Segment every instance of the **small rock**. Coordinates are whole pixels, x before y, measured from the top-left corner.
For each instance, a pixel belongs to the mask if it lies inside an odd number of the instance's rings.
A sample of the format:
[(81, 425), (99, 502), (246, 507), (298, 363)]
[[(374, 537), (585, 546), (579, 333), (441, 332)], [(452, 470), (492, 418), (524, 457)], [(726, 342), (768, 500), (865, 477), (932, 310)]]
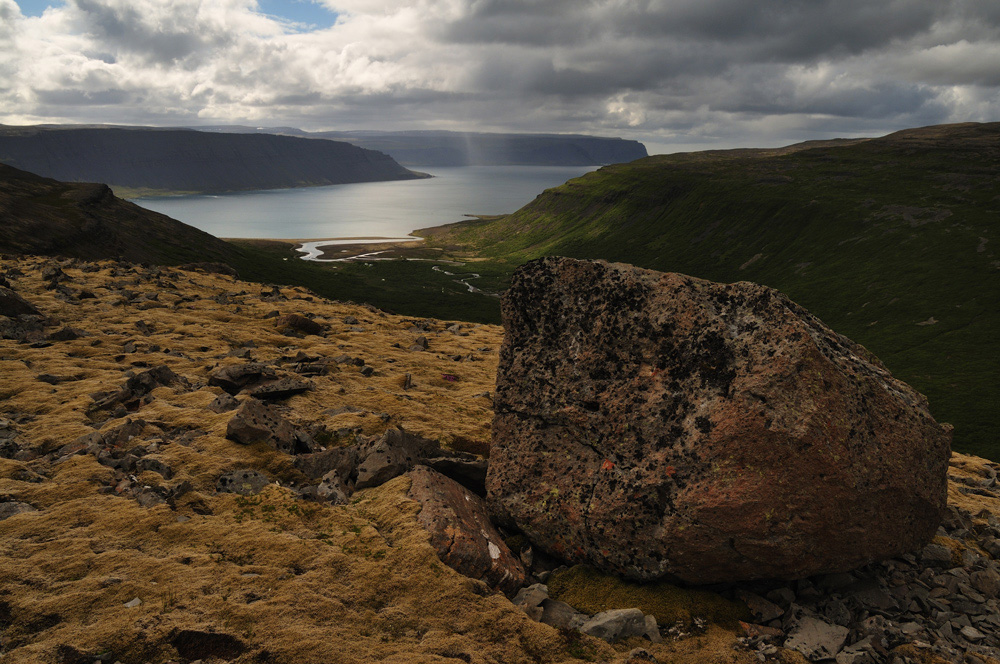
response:
[(245, 401), (228, 423), (226, 437), (242, 444), (250, 444), (258, 442), (264, 442), (278, 451), (293, 454), (310, 452), (314, 450), (315, 444), (309, 436), (298, 431), (271, 406), (251, 397)]
[(849, 633), (848, 628), (830, 624), (813, 616), (805, 614), (800, 610), (796, 612), (793, 606), (793, 618), (790, 624), (789, 634), (784, 647), (801, 653), (807, 658), (813, 661), (834, 658), (843, 646)]
[(274, 381), (268, 382), (253, 388), (249, 392), (250, 396), (258, 399), (273, 400), (283, 399), (293, 395), (300, 394), (312, 389), (312, 383), (291, 378), (281, 378)]
[(645, 649), (641, 648), (636, 648), (628, 652), (624, 661), (624, 664), (659, 664), (659, 660)]
[(274, 370), (270, 367), (261, 363), (244, 363), (246, 364), (231, 365), (221, 368), (213, 373), (209, 378), (209, 385), (220, 387), (231, 395), (235, 395), (244, 389), (274, 376)]
[(991, 569), (974, 571), (970, 576), (970, 582), (973, 588), (982, 593), (988, 598), (997, 598), (1000, 594), (1000, 574)]
[(746, 590), (738, 589), (736, 594), (738, 599), (746, 604), (749, 609), (756, 620), (762, 623), (766, 623), (777, 618), (781, 617), (784, 611), (781, 607), (772, 602)]
[(254, 495), (261, 492), (269, 483), (268, 477), (253, 469), (239, 469), (225, 473), (217, 480), (216, 487), (217, 491), (227, 493), (235, 493), (244, 496)]
[(139, 598), (137, 597), (125, 603), (124, 606), (126, 608), (135, 608), (139, 606), (144, 602)]
[(238, 407), (241, 403), (228, 393), (225, 392), (217, 397), (209, 404), (208, 409), (219, 414), (230, 411)]
[(579, 629), (589, 618), (589, 616), (575, 609), (575, 608), (564, 602), (550, 598), (546, 598), (539, 607), (543, 611), (538, 621), (560, 629)]
[(407, 433), (401, 427), (388, 430), (383, 436), (359, 451), (360, 462), (358, 466), (356, 488), (360, 489), (379, 485), (407, 471), (421, 460), (438, 455), (441, 449), (437, 442)]
[(0, 315), (12, 318), (16, 318), (21, 315), (41, 316), (41, 314), (33, 305), (12, 290), (8, 288), (0, 286)]
[(624, 638), (643, 635), (646, 629), (645, 616), (642, 611), (636, 608), (610, 610), (598, 613), (588, 620), (579, 628), (581, 632), (610, 642), (614, 642)]
[(960, 631), (961, 635), (970, 642), (977, 642), (982, 640), (986, 637), (983, 633), (974, 627), (970, 626), (964, 626)]
[(275, 325), (279, 330), (284, 332), (291, 331), (299, 332), (310, 335), (321, 335), (323, 331), (323, 327), (318, 323), (304, 316), (297, 314), (288, 314), (278, 317), (275, 321)]
[(351, 490), (341, 477), (337, 470), (332, 470), (324, 475), (320, 484), (317, 488), (316, 496), (333, 504), (346, 504), (349, 500), (351, 494)]
[(27, 503), (13, 501), (0, 503), (0, 521), (4, 520), (19, 514), (29, 513), (39, 511)]

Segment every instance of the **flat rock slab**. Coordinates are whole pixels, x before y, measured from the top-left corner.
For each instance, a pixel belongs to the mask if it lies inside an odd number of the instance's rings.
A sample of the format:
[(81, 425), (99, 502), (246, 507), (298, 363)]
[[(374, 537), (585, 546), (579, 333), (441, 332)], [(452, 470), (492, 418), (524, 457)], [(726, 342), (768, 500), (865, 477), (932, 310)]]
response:
[(510, 551), (488, 517), (484, 501), (454, 481), (424, 466), (417, 466), (408, 473), (412, 483), (408, 496), (422, 505), (416, 519), (429, 533), (431, 543), (444, 563), (464, 575), (481, 580), (511, 596), (522, 587), (526, 574), (519, 561)]
[(799, 578), (821, 572), (838, 572), (917, 549), (933, 536), (945, 506), (950, 429), (933, 421), (923, 396), (893, 377), (867, 350), (831, 330), (776, 290), (750, 283), (723, 284), (600, 261), (547, 258), (525, 264), (515, 275), (502, 303), (505, 337), (500, 354), (487, 491), (491, 512), (501, 522), (521, 529), (533, 543), (569, 563), (584, 563), (633, 579), (676, 577), (693, 584), (762, 578)]

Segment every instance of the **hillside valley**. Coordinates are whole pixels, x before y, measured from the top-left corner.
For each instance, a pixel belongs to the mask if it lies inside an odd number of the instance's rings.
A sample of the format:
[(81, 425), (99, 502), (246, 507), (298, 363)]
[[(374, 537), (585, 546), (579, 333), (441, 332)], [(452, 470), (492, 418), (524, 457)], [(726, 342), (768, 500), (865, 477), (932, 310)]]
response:
[(130, 197), (170, 193), (212, 193), (421, 178), (426, 175), (407, 170), (387, 155), (341, 142), (264, 134), (236, 134), (199, 132), (191, 130), (129, 127), (55, 125), (51, 126), (0, 126), (0, 163), (56, 179), (74, 182), (102, 182), (113, 188), (119, 195)]
[[(995, 622), (1000, 535), (996, 464), (956, 453), (948, 471), (948, 514), (934, 541), (921, 551), (852, 572), (799, 580), (681, 588), (667, 584), (630, 585), (579, 567), (543, 571), (551, 594), (589, 613), (640, 606), (661, 625), (662, 642), (635, 635), (613, 643), (531, 619), (530, 608), (443, 564), (422, 522), (410, 472), (358, 492), (348, 501), (324, 500), (314, 464), (334, 453), (380, 439), (398, 427), (441, 445), (441, 454), (487, 462), (498, 349), (503, 332), (498, 326), (395, 316), (367, 307), (326, 300), (303, 288), (252, 284), (204, 271), (30, 256), (0, 260), (4, 289), (0, 363), (5, 379), (0, 397), (0, 550), (0, 651), (10, 663), (94, 662), (349, 662), (570, 662), (751, 664), (763, 660), (801, 664), (826, 652), (811, 639), (795, 639), (798, 605), (869, 632), (835, 628), (852, 657), (870, 653), (907, 662), (1000, 661), (1000, 624)], [(257, 397), (317, 453), (238, 437), (233, 424)], [(265, 392), (227, 379), (270, 373)], [(507, 536), (508, 545), (524, 552), (523, 538)], [(27, 305), (41, 315), (14, 312)], [(958, 582), (986, 590), (958, 590)]]

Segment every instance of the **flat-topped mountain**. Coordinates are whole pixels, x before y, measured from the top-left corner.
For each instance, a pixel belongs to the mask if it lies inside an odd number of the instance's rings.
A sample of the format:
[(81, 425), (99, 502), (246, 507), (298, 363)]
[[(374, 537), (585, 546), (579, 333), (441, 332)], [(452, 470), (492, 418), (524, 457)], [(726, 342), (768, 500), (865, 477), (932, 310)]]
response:
[(145, 127), (46, 126), (24, 127), (2, 126), (0, 130), (0, 162), (44, 176), (66, 181), (105, 182), (115, 189), (135, 193), (178, 192), (218, 192), (313, 186), (359, 182), (412, 179), (424, 176), (404, 168), (388, 155), (332, 140), (314, 140), (269, 134), (237, 134), (200, 132), (184, 129), (164, 129)]
[(627, 162), (647, 156), (646, 147), (638, 141), (607, 137), (561, 134), (518, 134), (444, 131), (346, 131), (306, 132), (288, 127), (256, 128), (238, 126), (198, 127), (203, 131), (270, 133), (333, 139), (347, 142), (368, 149), (385, 152), (405, 166), (436, 166), (513, 165), (558, 166), (586, 166)]
[(438, 246), (467, 250), (514, 265), (545, 255), (608, 259), (663, 271), (673, 271), (721, 282), (751, 281), (777, 288), (818, 315), (834, 329), (869, 347), (897, 375), (928, 396), (935, 418), (955, 425), (955, 448), (1000, 459), (996, 415), (1000, 410), (1000, 335), (1000, 252), (1000, 123), (969, 123), (906, 130), (876, 139), (810, 143), (778, 149), (716, 151), (657, 156), (603, 168), (549, 190), (515, 213), (496, 220), (463, 222), (424, 233)]
[(118, 258), (137, 262), (171, 264), (205, 261), (232, 262), (239, 252), (236, 247), (200, 230), (161, 214), (150, 211), (116, 197), (106, 184), (60, 182), (0, 164), (0, 253), (59, 255), (85, 259)]

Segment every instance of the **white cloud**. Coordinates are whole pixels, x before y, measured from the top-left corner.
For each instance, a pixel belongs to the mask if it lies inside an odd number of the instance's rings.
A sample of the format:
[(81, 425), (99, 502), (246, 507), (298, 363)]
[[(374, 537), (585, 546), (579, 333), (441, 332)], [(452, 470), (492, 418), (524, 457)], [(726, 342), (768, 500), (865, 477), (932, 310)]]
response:
[(727, 0), (321, 0), (338, 17), (334, 26), (309, 32), (260, 12), (256, 0), (72, 0), (37, 17), (24, 17), (11, 0), (0, 0), (0, 122), (51, 121), (179, 125), (211, 122), (297, 125), (306, 128), (434, 128), (586, 132), (621, 135), (663, 143), (741, 143), (887, 131), (920, 123), (990, 118), (1000, 87), (1000, 10), (969, 0), (791, 0), (781, 3)]

